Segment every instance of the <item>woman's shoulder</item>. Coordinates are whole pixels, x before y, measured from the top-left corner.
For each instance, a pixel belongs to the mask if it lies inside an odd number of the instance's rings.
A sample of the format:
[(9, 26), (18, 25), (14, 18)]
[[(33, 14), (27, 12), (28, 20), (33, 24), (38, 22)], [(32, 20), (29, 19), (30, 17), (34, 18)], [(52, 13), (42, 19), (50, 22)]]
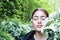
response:
[(33, 30), (31, 31), (24, 36), (19, 39), (21, 40), (28, 40), (32, 38), (35, 33), (35, 31)]

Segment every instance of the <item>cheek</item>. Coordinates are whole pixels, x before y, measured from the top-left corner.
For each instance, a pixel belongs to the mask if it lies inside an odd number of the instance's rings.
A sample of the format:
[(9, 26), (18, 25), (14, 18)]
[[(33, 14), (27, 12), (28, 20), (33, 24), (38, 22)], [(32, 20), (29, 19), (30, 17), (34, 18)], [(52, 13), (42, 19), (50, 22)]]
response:
[(44, 24), (44, 22), (41, 23)]
[(32, 21), (32, 25), (35, 26), (37, 25), (37, 21)]
[(33, 28), (36, 29), (36, 27), (37, 23), (33, 21), (32, 24)]
[(45, 22), (43, 20), (42, 24), (45, 25)]

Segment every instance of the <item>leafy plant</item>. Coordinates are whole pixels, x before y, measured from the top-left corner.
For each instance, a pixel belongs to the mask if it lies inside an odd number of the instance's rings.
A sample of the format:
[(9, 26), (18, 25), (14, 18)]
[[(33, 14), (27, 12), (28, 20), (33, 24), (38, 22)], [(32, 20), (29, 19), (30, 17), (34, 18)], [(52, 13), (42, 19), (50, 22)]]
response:
[(7, 32), (2, 30), (1, 28), (0, 31), (0, 40), (15, 40), (12, 36), (11, 34), (7, 33)]
[[(10, 20), (15, 18), (19, 20), (20, 21), (21, 19), (21, 21), (26, 23), (27, 22), (29, 21), (30, 23), (31, 15), (34, 9), (35, 10), (37, 8), (43, 8), (47, 10), (48, 12), (52, 12), (53, 9), (50, 4), (47, 0), (32, 0), (34, 1), (30, 0), (0, 0), (0, 21), (6, 20)], [(47, 6), (48, 6), (48, 7), (47, 8)]]
[(45, 26), (47, 26), (43, 28), (43, 31), (40, 31), (48, 35), (48, 40), (60, 40), (60, 12), (55, 12), (57, 13), (53, 13), (45, 20), (46, 22)]
[(11, 34), (16, 40), (20, 39), (18, 38), (24, 35), (28, 32), (32, 30), (30, 29), (32, 28), (28, 27), (28, 23), (27, 25), (25, 24), (20, 24), (16, 22), (10, 21), (5, 21), (5, 20), (1, 22), (1, 26), (0, 29), (2, 29), (2, 30), (7, 32)]

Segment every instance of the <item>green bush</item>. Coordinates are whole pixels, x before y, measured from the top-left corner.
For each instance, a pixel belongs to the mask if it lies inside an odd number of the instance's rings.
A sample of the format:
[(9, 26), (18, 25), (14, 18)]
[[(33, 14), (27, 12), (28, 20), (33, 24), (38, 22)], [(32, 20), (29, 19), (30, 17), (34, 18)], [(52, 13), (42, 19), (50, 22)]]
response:
[(46, 23), (45, 26), (47, 27), (44, 27), (42, 32), (48, 35), (48, 40), (60, 40), (60, 12), (55, 12), (57, 13), (53, 13), (46, 19)]
[(5, 31), (4, 32), (1, 28), (0, 31), (0, 40), (16, 40), (11, 36), (13, 35), (11, 35)]
[(5, 20), (1, 22), (1, 26), (0, 29), (2, 29), (2, 30), (7, 32), (11, 34), (16, 40), (20, 39), (18, 38), (24, 35), (33, 29), (27, 25), (29, 24), (25, 25), (27, 24), (20, 24), (16, 22), (9, 21), (5, 21)]
[[(52, 7), (49, 3), (48, 1), (44, 0), (32, 0), (34, 1), (30, 0), (0, 0), (0, 21), (5, 20), (10, 20), (14, 18), (19, 19), (19, 22), (21, 19), (21, 21), (26, 23), (26, 22), (30, 21), (31, 17), (31, 15), (34, 9), (35, 10), (37, 8), (42, 8), (46, 9), (49, 13), (52, 12), (53, 8)], [(47, 6), (48, 6), (48, 7), (47, 8)]]

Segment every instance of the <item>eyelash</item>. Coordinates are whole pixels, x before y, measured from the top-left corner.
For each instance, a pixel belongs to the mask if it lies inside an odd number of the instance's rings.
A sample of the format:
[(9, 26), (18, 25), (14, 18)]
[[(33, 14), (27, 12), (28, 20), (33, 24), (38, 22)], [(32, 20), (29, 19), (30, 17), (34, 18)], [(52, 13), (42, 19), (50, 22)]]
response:
[[(33, 19), (36, 20), (38, 19)], [(44, 20), (46, 19), (41, 19)]]
[(36, 20), (38, 19), (33, 19)]
[(46, 19), (41, 19), (44, 20)]

